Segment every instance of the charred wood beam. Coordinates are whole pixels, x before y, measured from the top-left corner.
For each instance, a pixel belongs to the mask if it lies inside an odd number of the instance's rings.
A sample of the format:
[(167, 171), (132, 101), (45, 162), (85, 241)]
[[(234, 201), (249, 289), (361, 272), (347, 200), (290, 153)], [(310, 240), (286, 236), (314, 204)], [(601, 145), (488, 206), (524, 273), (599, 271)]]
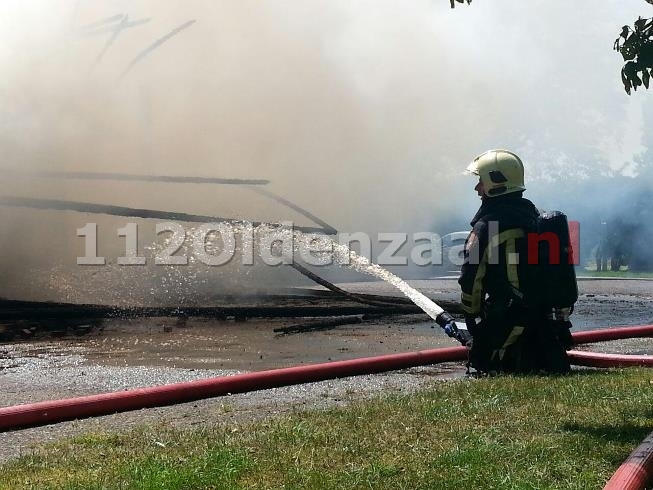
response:
[(273, 332), (285, 335), (315, 331), (329, 330), (344, 325), (359, 324), (363, 322), (360, 316), (351, 316), (349, 317), (343, 317), (326, 320), (318, 320), (274, 329)]
[(101, 180), (132, 181), (155, 182), (190, 184), (211, 184), (248, 186), (250, 190), (281, 204), (286, 207), (295, 211), (322, 227), (319, 232), (329, 235), (337, 235), (337, 230), (319, 217), (284, 197), (259, 187), (267, 185), (271, 182), (265, 179), (248, 179), (178, 176), (126, 174), (120, 173), (96, 172), (63, 172), (57, 171), (33, 172), (9, 170), (5, 169), (4, 172), (26, 174), (47, 178), (62, 179)]
[(271, 181), (264, 179), (248, 179), (181, 176), (151, 175), (130, 174), (101, 172), (66, 172), (46, 171), (44, 172), (34, 173), (35, 176), (58, 179), (102, 180), (129, 181), (157, 182), (170, 183), (205, 184), (236, 185), (245, 185), (254, 186), (267, 185)]
[(312, 213), (285, 198), (263, 188), (259, 187), (253, 187), (250, 189), (259, 194), (269, 198), (299, 213), (309, 219), (323, 228), (326, 235), (334, 235), (338, 233), (337, 230), (323, 220)]
[(57, 319), (93, 319), (153, 317), (201, 317), (227, 319), (266, 318), (329, 317), (338, 316), (361, 315), (371, 312), (389, 314), (412, 314), (422, 312), (417, 306), (404, 305), (379, 307), (368, 305), (311, 305), (265, 306), (184, 307), (179, 306), (161, 307), (121, 307), (98, 305), (81, 305), (61, 303), (32, 303), (5, 301), (0, 303), (0, 321), (11, 321), (26, 320), (39, 321)]
[(195, 18), (182, 24), (175, 28), (165, 35), (155, 41), (149, 46), (139, 53), (129, 64), (119, 78), (122, 78), (138, 63), (171, 38), (175, 36), (180, 32), (186, 29), (195, 23)]
[(309, 270), (305, 267), (295, 261), (290, 266), (308, 278), (340, 296), (345, 297), (353, 301), (366, 304), (383, 307), (391, 305), (415, 305), (410, 299), (403, 297), (388, 296), (354, 293), (349, 292), (333, 284)]
[[(38, 209), (72, 211), (84, 213), (101, 214), (148, 219), (154, 219), (201, 223), (222, 222), (237, 224), (250, 223), (254, 227), (266, 224), (273, 226), (282, 226), (278, 224), (265, 223), (258, 221), (250, 221), (212, 216), (144, 209), (110, 205), (72, 201), (11, 196), (0, 196), (0, 205)], [(294, 230), (306, 233), (327, 233), (323, 228), (315, 227), (293, 226)]]

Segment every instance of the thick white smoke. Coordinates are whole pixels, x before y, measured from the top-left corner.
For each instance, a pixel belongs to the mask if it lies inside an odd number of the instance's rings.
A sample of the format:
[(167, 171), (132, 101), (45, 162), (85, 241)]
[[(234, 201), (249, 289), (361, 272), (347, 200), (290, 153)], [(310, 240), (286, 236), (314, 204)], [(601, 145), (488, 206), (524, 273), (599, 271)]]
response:
[[(451, 215), (471, 215), (476, 205), (471, 183), (459, 174), (473, 156), (490, 147), (509, 147), (523, 154), (536, 197), (538, 181), (615, 172), (637, 175), (636, 158), (648, 145), (642, 114), (646, 93), (626, 98), (619, 81), (620, 56), (610, 50), (621, 26), (651, 10), (642, 0), (569, 3), (565, 1), (476, 1), (452, 10), (446, 0), (392, 1), (190, 1), (186, 2), (6, 0), (0, 6), (0, 74), (0, 142), (3, 152), (1, 194), (72, 200), (200, 214), (268, 220), (290, 219), (300, 224), (313, 224), (303, 216), (242, 188), (121, 182), (65, 181), (39, 177), (45, 171), (75, 171), (270, 179), (270, 189), (292, 200), (344, 231), (453, 231), (435, 229)], [(114, 245), (99, 243), (111, 255), (122, 246), (115, 231), (129, 220), (63, 212), (2, 208), (2, 270), (11, 282), (35, 265), (46, 268), (58, 261), (70, 266), (83, 251), (83, 240), (74, 231), (90, 221), (99, 222)], [(9, 171), (36, 172), (36, 177)]]

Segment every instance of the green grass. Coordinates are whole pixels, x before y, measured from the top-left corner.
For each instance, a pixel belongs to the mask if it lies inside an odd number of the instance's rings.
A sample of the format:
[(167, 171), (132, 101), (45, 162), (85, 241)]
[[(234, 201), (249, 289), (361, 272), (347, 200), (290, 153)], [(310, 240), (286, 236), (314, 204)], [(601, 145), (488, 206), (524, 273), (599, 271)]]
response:
[(624, 279), (633, 278), (640, 278), (653, 279), (653, 272), (637, 272), (626, 270), (626, 269), (618, 271), (605, 270), (600, 272), (593, 269), (588, 269), (586, 268), (578, 272), (578, 276), (602, 278), (605, 277), (611, 278), (611, 277)]
[(256, 423), (181, 431), (163, 426), (145, 427), (127, 434), (89, 434), (38, 449), (34, 454), (0, 466), (0, 488), (126, 489), (277, 488), (296, 489), (312, 488), (449, 489), (474, 488), (557, 489), (600, 489), (626, 456), (653, 428), (653, 372), (641, 369), (606, 371), (580, 371), (565, 377), (501, 377), (436, 383), (429, 389), (407, 396), (394, 395), (357, 403), (343, 409), (304, 412)]

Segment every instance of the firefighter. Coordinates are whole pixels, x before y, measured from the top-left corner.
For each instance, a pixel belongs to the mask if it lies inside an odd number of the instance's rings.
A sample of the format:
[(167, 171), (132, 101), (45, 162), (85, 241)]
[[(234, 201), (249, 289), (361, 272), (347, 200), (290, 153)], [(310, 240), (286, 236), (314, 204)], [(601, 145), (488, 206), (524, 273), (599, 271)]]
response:
[(538, 301), (537, 280), (534, 266), (528, 264), (527, 234), (537, 230), (538, 211), (531, 201), (524, 198), (524, 168), (521, 159), (515, 154), (506, 150), (490, 150), (476, 157), (465, 172), (479, 177), (475, 189), (482, 203), (471, 223), (472, 229), (465, 243), (464, 260), (459, 281), (462, 292), (461, 299), (467, 327), (472, 337), (468, 363), (480, 373), (509, 372), (518, 373), (541, 372), (564, 373), (570, 369), (565, 350), (571, 334), (561, 335), (552, 327), (552, 309)]

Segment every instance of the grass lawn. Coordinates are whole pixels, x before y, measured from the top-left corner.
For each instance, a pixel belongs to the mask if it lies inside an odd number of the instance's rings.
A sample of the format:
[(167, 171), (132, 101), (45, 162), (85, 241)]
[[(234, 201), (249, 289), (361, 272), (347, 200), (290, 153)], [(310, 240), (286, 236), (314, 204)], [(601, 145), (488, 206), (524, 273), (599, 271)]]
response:
[(609, 270), (597, 271), (594, 269), (581, 269), (577, 271), (577, 275), (584, 277), (607, 278), (634, 279), (653, 279), (653, 272), (636, 272), (627, 270), (613, 271)]
[(653, 371), (642, 369), (600, 371), (577, 371), (566, 377), (503, 377), (435, 382), (430, 388), (411, 395), (392, 395), (353, 404), (347, 408), (304, 412), (250, 424), (182, 430), (159, 426), (146, 427), (124, 434), (89, 434), (40, 448), (33, 454), (0, 466), (0, 488), (130, 489), (279, 488), (483, 489), (487, 488), (552, 489), (600, 489), (626, 456), (653, 430)]

